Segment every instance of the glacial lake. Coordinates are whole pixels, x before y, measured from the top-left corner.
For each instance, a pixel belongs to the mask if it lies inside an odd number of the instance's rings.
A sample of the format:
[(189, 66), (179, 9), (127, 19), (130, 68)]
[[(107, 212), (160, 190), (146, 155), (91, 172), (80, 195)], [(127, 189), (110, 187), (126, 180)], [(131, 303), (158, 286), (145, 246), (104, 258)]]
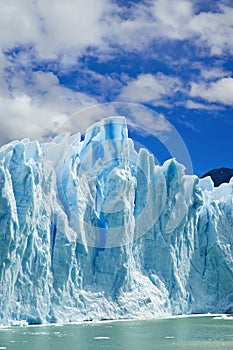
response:
[(209, 349), (216, 350), (220, 349), (225, 350), (233, 350), (233, 317), (220, 316), (188, 317), (163, 319), (107, 322), (90, 322), (78, 324), (38, 326), (29, 326), (5, 328), (0, 328), (0, 350), (19, 350), (23, 349), (28, 350), (78, 350), (106, 350), (149, 350), (186, 349), (190, 350)]

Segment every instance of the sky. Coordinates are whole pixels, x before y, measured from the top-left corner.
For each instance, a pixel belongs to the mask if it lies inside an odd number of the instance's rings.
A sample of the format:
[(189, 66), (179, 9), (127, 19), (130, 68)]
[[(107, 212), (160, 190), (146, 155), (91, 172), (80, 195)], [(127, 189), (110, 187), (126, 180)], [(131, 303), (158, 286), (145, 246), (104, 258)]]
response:
[(143, 0), (65, 0), (0, 0), (0, 146), (15, 139), (29, 138), (44, 141), (60, 126), (75, 119), (75, 123), (69, 123), (72, 132), (83, 131), (88, 126), (106, 114), (115, 115), (114, 109), (118, 101), (124, 106), (132, 106), (137, 115), (125, 116), (133, 121), (130, 136), (153, 152), (161, 164), (166, 158), (166, 143), (163, 134), (171, 130), (172, 148), (168, 154), (179, 158), (174, 130), (178, 133), (192, 162), (193, 173), (200, 176), (211, 169), (222, 167), (233, 167), (232, 147), (233, 143), (233, 0)]

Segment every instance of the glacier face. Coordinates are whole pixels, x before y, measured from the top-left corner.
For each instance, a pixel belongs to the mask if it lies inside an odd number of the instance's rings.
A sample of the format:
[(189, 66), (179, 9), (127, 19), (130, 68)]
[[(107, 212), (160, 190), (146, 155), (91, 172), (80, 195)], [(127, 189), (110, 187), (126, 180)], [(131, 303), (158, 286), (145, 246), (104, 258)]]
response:
[(195, 176), (185, 175), (183, 166), (172, 159), (165, 162), (163, 166), (155, 166), (153, 156), (143, 149), (136, 153), (132, 140), (128, 138), (126, 121), (123, 117), (113, 117), (95, 124), (87, 130), (83, 141), (79, 135), (64, 134), (45, 144), (25, 140), (13, 142), (0, 148), (0, 324), (65, 322), (96, 319), (109, 319), (165, 316), (173, 314), (219, 312), (233, 312), (233, 181), (215, 188), (210, 178), (200, 180)]

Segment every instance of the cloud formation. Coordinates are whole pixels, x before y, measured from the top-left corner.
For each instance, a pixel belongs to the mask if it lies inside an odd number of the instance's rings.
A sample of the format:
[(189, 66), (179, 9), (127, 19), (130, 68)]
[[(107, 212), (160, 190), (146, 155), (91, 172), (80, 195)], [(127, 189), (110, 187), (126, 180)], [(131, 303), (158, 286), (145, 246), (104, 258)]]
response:
[(168, 104), (167, 99), (172, 96), (181, 89), (182, 85), (179, 78), (164, 75), (164, 74), (159, 73), (155, 75), (149, 74), (141, 74), (135, 79), (128, 81), (126, 86), (123, 87), (121, 93), (119, 97), (120, 99), (128, 102), (147, 103), (156, 106), (160, 105), (167, 106)]
[[(233, 55), (233, 28), (232, 24), (233, 8), (225, 1), (220, 1), (213, 6), (212, 2), (201, 8), (199, 1), (183, 0), (155, 0), (133, 1), (123, 6), (115, 0), (66, 0), (37, 1), (23, 0), (1, 1), (0, 8), (0, 144), (15, 138), (26, 137), (41, 138), (59, 123), (78, 110), (96, 103), (119, 99), (118, 100), (148, 104), (170, 109), (171, 105), (181, 105), (189, 109), (208, 110), (212, 108), (219, 108), (218, 104), (233, 106), (231, 73), (224, 69), (221, 62), (222, 55)], [(150, 67), (142, 68), (130, 75), (122, 60), (119, 65), (119, 71), (113, 74), (105, 73), (101, 67), (98, 72), (97, 66), (88, 67), (88, 60), (95, 60), (101, 63), (118, 61), (122, 56), (127, 57), (134, 55), (139, 59), (147, 57), (152, 65), (154, 61), (160, 62), (159, 68)], [(72, 86), (61, 81), (60, 76), (71, 76), (73, 71), (77, 76)], [(199, 61), (210, 57), (214, 63), (211, 68), (203, 63), (188, 62), (190, 59)], [(170, 55), (165, 56), (164, 48), (170, 48)], [(187, 80), (185, 73), (189, 68), (191, 73)], [(162, 67), (165, 62), (169, 70)]]
[(100, 24), (101, 19), (111, 3), (109, 0), (87, 0), (83, 1), (69, 0), (65, 2), (61, 0), (51, 1), (40, 0), (36, 1), (24, 0), (12, 0), (1, 3), (0, 20), (0, 30), (2, 34), (0, 41), (1, 47), (11, 49), (16, 46), (27, 45), (33, 46), (39, 58), (50, 59), (58, 58), (62, 53), (66, 53), (67, 58), (74, 50), (76, 56), (81, 54), (86, 48), (92, 45), (100, 45), (104, 32), (104, 26)]
[(211, 103), (220, 103), (225, 105), (229, 105), (233, 106), (233, 93), (232, 95), (233, 87), (233, 78), (223, 78), (214, 82), (208, 83), (207, 84), (203, 82), (199, 83), (192, 83), (191, 86), (190, 96), (194, 97), (198, 97)]
[(50, 72), (37, 71), (30, 75), (30, 82), (24, 79), (20, 75), (14, 76), (11, 80), (11, 89), (9, 90), (1, 86), (0, 93), (0, 122), (1, 126), (0, 135), (0, 144), (4, 144), (10, 140), (19, 139), (26, 137), (42, 140), (52, 132), (72, 114), (78, 110), (97, 102), (94, 98), (82, 93), (73, 91), (61, 85), (55, 75)]
[(233, 8), (222, 4), (218, 1), (217, 12), (214, 8), (214, 12), (208, 11), (197, 12), (197, 7), (193, 1), (185, 0), (149, 0), (144, 2), (140, 2), (128, 10), (126, 17), (123, 9), (117, 11), (111, 22), (109, 20), (109, 33), (113, 36), (115, 41), (120, 45), (126, 45), (128, 50), (134, 49), (143, 49), (152, 43), (162, 39), (167, 40), (192, 40), (199, 49), (207, 51), (206, 54), (215, 55), (220, 55), (227, 52), (233, 53), (233, 43), (231, 39), (233, 35), (232, 19), (233, 15)]

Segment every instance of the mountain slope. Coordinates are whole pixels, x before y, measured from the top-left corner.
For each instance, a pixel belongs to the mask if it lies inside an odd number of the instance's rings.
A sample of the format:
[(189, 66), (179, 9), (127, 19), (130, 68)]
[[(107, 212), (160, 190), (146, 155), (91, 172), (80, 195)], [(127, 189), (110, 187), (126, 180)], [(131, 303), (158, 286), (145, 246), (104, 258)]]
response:
[(214, 186), (217, 187), (221, 184), (224, 183), (228, 183), (233, 176), (233, 169), (227, 168), (221, 167), (223, 168), (213, 169), (211, 170), (202, 176), (200, 177), (203, 178), (210, 176), (211, 177), (214, 183)]

